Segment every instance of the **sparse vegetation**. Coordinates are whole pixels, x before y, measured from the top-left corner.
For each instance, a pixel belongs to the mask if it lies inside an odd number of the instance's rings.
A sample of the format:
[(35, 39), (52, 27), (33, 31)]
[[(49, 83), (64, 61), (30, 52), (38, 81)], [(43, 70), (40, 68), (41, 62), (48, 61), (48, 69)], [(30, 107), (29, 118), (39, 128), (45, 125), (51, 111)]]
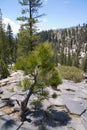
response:
[(55, 92), (52, 94), (52, 98), (57, 98), (57, 94)]
[(9, 89), (10, 92), (13, 93), (14, 92), (14, 88)]
[(50, 79), (50, 85), (55, 89), (58, 87), (56, 86), (62, 83), (62, 79), (59, 74), (57, 70), (54, 70), (51, 78)]
[(79, 82), (83, 80), (84, 76), (83, 78), (83, 71), (77, 68), (72, 66), (73, 67), (67, 66), (59, 66), (58, 69), (61, 75), (64, 79), (71, 80), (75, 82)]

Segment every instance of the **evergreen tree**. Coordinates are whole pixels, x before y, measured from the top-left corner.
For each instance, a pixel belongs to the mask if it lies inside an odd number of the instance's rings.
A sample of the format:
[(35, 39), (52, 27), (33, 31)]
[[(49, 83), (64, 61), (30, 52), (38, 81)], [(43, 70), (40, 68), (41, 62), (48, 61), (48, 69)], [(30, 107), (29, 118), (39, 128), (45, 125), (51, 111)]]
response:
[[(42, 6), (42, 1), (40, 0), (19, 0), (19, 3), (24, 7), (26, 7), (22, 10), (22, 14), (25, 15), (25, 16), (17, 18), (17, 19), (22, 21), (25, 23), (23, 24), (22, 25), (22, 29), (23, 27), (26, 31), (25, 36), (26, 34), (27, 39), (26, 38), (25, 41), (26, 45), (27, 44), (26, 46), (28, 45), (28, 49), (30, 50), (26, 50), (27, 52), (28, 54), (28, 52), (33, 50), (36, 43), (37, 45), (37, 42), (36, 42), (38, 38), (36, 38), (35, 33), (36, 35), (36, 29), (35, 25), (38, 21), (38, 18), (42, 16), (43, 15), (39, 15), (38, 13), (38, 9)], [(26, 43), (26, 40), (27, 40), (27, 43)], [(22, 38), (23, 40), (23, 37)]]
[(67, 65), (67, 56), (68, 55), (64, 54), (64, 65)]
[(46, 86), (50, 86), (51, 84), (51, 86), (56, 88), (59, 83), (60, 85), (61, 81), (61, 80), (59, 76), (58, 72), (55, 67), (54, 56), (54, 52), (52, 48), (51, 44), (47, 43), (43, 43), (36, 47), (34, 51), (32, 51), (32, 52), (26, 59), (21, 61), (20, 63), (19, 59), (16, 64), (16, 68), (19, 69), (23, 69), (25, 72), (33, 77), (33, 82), (29, 81), (31, 82), (31, 87), (29, 87), (29, 92), (26, 96), (25, 101), (24, 99), (21, 103), (21, 111), (20, 116), (22, 121), (24, 121), (26, 117), (25, 112), (26, 112), (28, 100), (29, 100), (32, 94), (36, 94), (38, 98), (37, 98), (39, 102), (40, 102), (48, 96), (46, 95), (48, 95), (46, 90), (45, 89)]
[(44, 42), (48, 41), (48, 32), (47, 31), (43, 31), (39, 33), (40, 37), (40, 42)]
[(6, 38), (5, 33), (3, 29), (4, 28), (0, 28), (0, 79), (6, 78), (9, 74), (9, 72), (7, 68), (7, 61), (8, 57), (7, 52), (7, 45), (5, 40)]
[[(3, 61), (7, 64), (7, 61), (8, 61), (8, 55), (7, 55), (8, 53), (7, 53), (7, 42), (6, 42), (6, 35), (4, 29), (2, 27), (0, 28), (0, 59), (3, 59)], [(6, 54), (7, 53), (7, 54)]]
[(79, 58), (77, 54), (75, 54), (73, 58), (73, 66), (74, 66), (78, 68), (79, 68)]
[(68, 66), (72, 66), (72, 56), (69, 50), (68, 54), (67, 63)]
[(83, 72), (87, 72), (87, 53), (86, 55), (82, 60), (82, 69), (85, 71)]
[(61, 50), (59, 58), (59, 63), (62, 65), (64, 65), (64, 48), (62, 47), (61, 46)]
[(49, 30), (48, 33), (48, 41), (51, 42), (52, 42), (51, 36), (52, 32), (52, 30)]
[(15, 56), (15, 52), (14, 54), (15, 50), (15, 46), (16, 48), (15, 43), (13, 36), (12, 30), (10, 24), (8, 24), (6, 33), (7, 37), (7, 41), (8, 51), (9, 61), (7, 62), (13, 62), (15, 58), (14, 59)]

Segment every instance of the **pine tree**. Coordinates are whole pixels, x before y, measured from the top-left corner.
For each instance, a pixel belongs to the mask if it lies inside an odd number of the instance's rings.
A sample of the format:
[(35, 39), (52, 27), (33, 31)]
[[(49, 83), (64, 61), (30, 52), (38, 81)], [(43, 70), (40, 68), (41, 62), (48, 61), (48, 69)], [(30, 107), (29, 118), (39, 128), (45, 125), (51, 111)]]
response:
[(8, 58), (6, 54), (7, 50), (6, 35), (4, 29), (1, 27), (0, 30), (0, 59), (3, 59), (4, 62), (7, 63), (7, 60)]
[(76, 53), (73, 58), (73, 66), (74, 66), (78, 68), (79, 68), (79, 57)]
[(25, 101), (24, 99), (21, 103), (21, 111), (20, 116), (22, 121), (24, 121), (26, 117), (25, 112), (26, 114), (28, 100), (29, 100), (32, 94), (38, 95), (37, 96), (37, 98), (39, 102), (40, 102), (47, 97), (47, 91), (45, 89), (46, 86), (50, 86), (50, 85), (55, 88), (57, 87), (57, 85), (61, 83), (61, 78), (59, 76), (58, 72), (55, 67), (54, 56), (54, 52), (52, 48), (51, 44), (47, 43), (42, 43), (44, 44), (39, 44), (26, 59), (21, 61), (20, 63), (19, 59), (17, 63), (16, 62), (16, 67), (17, 69), (21, 69), (25, 71), (25, 73), (29, 74), (33, 78), (33, 82), (31, 82), (31, 86), (29, 87), (28, 85), (29, 89), (29, 93), (26, 96)]
[(6, 33), (7, 37), (7, 42), (8, 50), (9, 62), (13, 62), (14, 60), (14, 56), (15, 58), (14, 54), (15, 48), (15, 44), (12, 31), (10, 24), (8, 24)]
[[(36, 27), (35, 26), (38, 21), (39, 17), (43, 16), (38, 14), (38, 10), (42, 5), (42, 1), (40, 0), (19, 0), (19, 3), (25, 8), (22, 10), (22, 14), (24, 15), (26, 15), (18, 18), (16, 19), (24, 22), (24, 24), (22, 24), (22, 28), (21, 33), (22, 33), (23, 29), (27, 32), (25, 34), (27, 38), (26, 40), (25, 38), (25, 42), (27, 45), (25, 46), (28, 46), (27, 51), (26, 49), (27, 53), (28, 53), (28, 52), (33, 50), (35, 45), (36, 44), (37, 44), (38, 37), (36, 37)], [(22, 34), (19, 34), (21, 37), (21, 35), (24, 36)], [(23, 39), (23, 37), (20, 38)], [(27, 39), (27, 44), (26, 42)]]
[(69, 50), (68, 54), (67, 63), (68, 66), (72, 66), (72, 56)]
[(64, 48), (62, 47), (61, 46), (61, 50), (59, 58), (59, 63), (62, 65), (64, 65)]
[(2, 16), (1, 9), (0, 10), (0, 79), (5, 78), (9, 75), (8, 69), (7, 68), (7, 64), (8, 56), (7, 53), (8, 55), (7, 51), (7, 47), (6, 36), (3, 26), (2, 20)]

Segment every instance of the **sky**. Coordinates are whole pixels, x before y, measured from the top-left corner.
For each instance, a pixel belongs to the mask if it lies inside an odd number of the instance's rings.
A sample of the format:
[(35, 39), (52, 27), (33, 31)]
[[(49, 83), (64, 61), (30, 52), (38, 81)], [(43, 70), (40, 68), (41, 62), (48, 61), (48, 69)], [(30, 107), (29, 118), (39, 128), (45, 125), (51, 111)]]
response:
[[(39, 14), (44, 14), (46, 15), (42, 17), (38, 20), (40, 20), (38, 24), (38, 28), (41, 30), (57, 29), (70, 27), (80, 25), (78, 24), (82, 25), (83, 23), (87, 23), (87, 0), (43, 0), (43, 6), (40, 10), (39, 8)], [(18, 0), (0, 0), (0, 7), (2, 11), (3, 17), (3, 21), (7, 26), (8, 22), (11, 26), (14, 34), (16, 34), (17, 33), (19, 28), (20, 28), (20, 24), (19, 21), (15, 20), (17, 19), (17, 17), (21, 16), (21, 9), (23, 9), (23, 5), (22, 7), (18, 2)]]

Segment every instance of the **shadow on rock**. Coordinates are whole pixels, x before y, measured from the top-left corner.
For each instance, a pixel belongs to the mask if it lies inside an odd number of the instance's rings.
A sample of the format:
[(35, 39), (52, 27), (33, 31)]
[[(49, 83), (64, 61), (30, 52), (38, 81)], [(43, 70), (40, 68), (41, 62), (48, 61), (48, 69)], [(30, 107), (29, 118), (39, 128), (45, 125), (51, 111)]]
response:
[(2, 126), (2, 129), (0, 130), (8, 130), (14, 126), (15, 124), (16, 126), (16, 122), (15, 121), (10, 119), (11, 120), (7, 120)]
[(39, 130), (47, 129), (46, 130), (48, 129), (45, 127), (49, 126), (47, 127), (53, 127), (54, 128), (64, 126), (68, 124), (71, 119), (68, 114), (64, 111), (59, 111), (55, 110), (51, 109), (53, 110), (43, 111), (44, 110), (37, 111), (33, 111), (31, 114), (32, 118), (33, 116), (34, 122), (33, 120), (34, 125), (39, 127)]
[(50, 112), (49, 113), (52, 119), (53, 120), (57, 122), (59, 122), (60, 125), (67, 125), (71, 119), (68, 114), (64, 111), (50, 110)]

